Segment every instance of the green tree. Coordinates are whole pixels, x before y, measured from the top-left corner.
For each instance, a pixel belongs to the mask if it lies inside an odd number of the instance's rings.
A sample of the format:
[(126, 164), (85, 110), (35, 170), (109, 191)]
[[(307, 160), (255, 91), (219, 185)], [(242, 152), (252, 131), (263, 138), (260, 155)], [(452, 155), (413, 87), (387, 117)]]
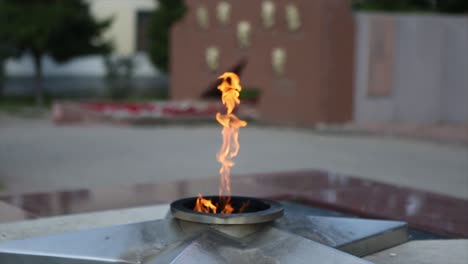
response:
[(35, 71), (35, 87), (36, 101), (38, 105), (43, 105), (43, 73), (42, 60), (45, 54), (51, 56), (56, 62), (61, 63), (78, 56), (93, 54), (102, 54), (110, 52), (111, 44), (100, 39), (101, 33), (111, 24), (111, 18), (103, 21), (96, 21), (90, 13), (88, 4), (82, 0), (68, 0), (64, 1), (56, 0), (0, 0), (0, 40), (15, 48), (11, 55), (19, 56), (26, 53), (31, 55), (34, 63)]
[(186, 12), (186, 7), (183, 0), (158, 0), (159, 7), (153, 14), (150, 27), (150, 38), (152, 41), (150, 45), (150, 58), (154, 65), (164, 72), (168, 72), (169, 68), (170, 41), (170, 30), (172, 25), (183, 17)]
[(2, 99), (3, 95), (4, 86), (5, 78), (5, 71), (4, 67), (5, 65), (5, 61), (10, 53), (8, 48), (5, 44), (7, 43), (1, 43), (0, 41), (0, 99)]
[(468, 0), (352, 0), (352, 4), (355, 9), (360, 10), (376, 11), (399, 12), (414, 12), (412, 11), (421, 12), (430, 12), (453, 13), (453, 14), (460, 13), (468, 13)]
[(431, 10), (433, 4), (433, 0), (354, 0), (354, 8), (361, 10), (378, 11), (400, 12), (409, 11), (426, 11)]
[(435, 4), (437, 9), (439, 12), (456, 14), (457, 13), (468, 13), (468, 0), (435, 0), (436, 4)]

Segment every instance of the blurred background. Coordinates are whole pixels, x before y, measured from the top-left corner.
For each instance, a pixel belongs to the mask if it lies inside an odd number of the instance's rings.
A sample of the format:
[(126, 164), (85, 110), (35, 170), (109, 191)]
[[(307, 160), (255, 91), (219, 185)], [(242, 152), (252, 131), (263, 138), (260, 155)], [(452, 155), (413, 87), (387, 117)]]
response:
[[(301, 199), (313, 193), (331, 208), (344, 208), (360, 196), (360, 214), (386, 207), (388, 214), (380, 217), (408, 220), (436, 213), (450, 217), (438, 222), (445, 233), (466, 238), (468, 184), (468, 0), (280, 0), (276, 1), (138, 0), (0, 0), (0, 203), (0, 223), (61, 215), (164, 203), (180, 197), (217, 192), (218, 168), (216, 154), (221, 144), (221, 127), (214, 120), (215, 113), (223, 110), (217, 89), (217, 76), (231, 70), (240, 76), (243, 89), (237, 114), (250, 123), (240, 131), (240, 152), (233, 170), (233, 192), (275, 197), (283, 192), (286, 180), (290, 196), (298, 188), (296, 198)], [(452, 207), (461, 208), (450, 215), (440, 209)], [(436, 208), (431, 197), (445, 202)], [(380, 204), (368, 205), (375, 198)]]

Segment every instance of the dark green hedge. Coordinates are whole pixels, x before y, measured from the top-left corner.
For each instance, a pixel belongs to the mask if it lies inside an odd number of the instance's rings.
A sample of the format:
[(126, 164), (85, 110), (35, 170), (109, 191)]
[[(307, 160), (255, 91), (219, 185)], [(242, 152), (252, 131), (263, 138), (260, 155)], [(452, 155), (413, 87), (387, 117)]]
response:
[(400, 12), (434, 12), (456, 14), (468, 14), (468, 0), (352, 0), (352, 5), (355, 10), (370, 11)]

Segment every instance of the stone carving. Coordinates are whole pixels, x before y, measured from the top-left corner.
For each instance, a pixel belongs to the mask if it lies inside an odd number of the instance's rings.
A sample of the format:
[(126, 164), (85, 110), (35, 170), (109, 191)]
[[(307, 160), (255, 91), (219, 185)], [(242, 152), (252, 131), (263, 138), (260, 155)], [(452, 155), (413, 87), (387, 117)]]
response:
[(209, 16), (207, 8), (203, 6), (199, 6), (196, 10), (196, 16), (197, 22), (200, 28), (203, 29), (207, 29), (209, 26)]
[(219, 61), (220, 53), (219, 49), (215, 46), (211, 46), (207, 48), (205, 52), (205, 60), (208, 67), (211, 71), (215, 71), (218, 69), (219, 65)]
[(271, 58), (272, 68), (274, 72), (277, 76), (283, 76), (285, 72), (285, 67), (287, 56), (286, 51), (282, 48), (274, 48), (272, 51)]
[(285, 12), (286, 20), (288, 28), (291, 32), (299, 30), (301, 26), (301, 21), (300, 14), (299, 10), (296, 5), (292, 4), (287, 4), (285, 8)]
[(237, 34), (238, 42), (240, 47), (243, 48), (249, 47), (251, 43), (250, 38), (251, 40), (251, 26), (249, 22), (247, 21), (240, 21), (237, 26)]
[(231, 12), (231, 4), (225, 1), (222, 1), (218, 3), (217, 8), (217, 17), (221, 25), (228, 25), (229, 23)]
[(268, 0), (264, 0), (261, 7), (261, 16), (263, 24), (264, 27), (268, 29), (272, 27), (274, 27), (273, 26), (275, 22), (275, 15), (276, 9), (275, 5), (272, 1)]

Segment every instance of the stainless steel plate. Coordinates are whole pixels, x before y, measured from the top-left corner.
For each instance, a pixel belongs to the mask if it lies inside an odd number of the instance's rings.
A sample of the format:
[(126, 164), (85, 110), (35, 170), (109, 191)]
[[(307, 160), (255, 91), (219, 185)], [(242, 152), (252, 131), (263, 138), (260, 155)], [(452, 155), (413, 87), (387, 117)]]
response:
[(187, 263), (226, 263), (230, 264), (255, 263), (273, 264), (278, 263), (304, 264), (309, 263), (334, 264), (338, 263), (361, 264), (371, 263), (352, 255), (367, 255), (377, 251), (406, 241), (406, 224), (402, 222), (371, 220), (339, 217), (326, 217), (292, 214), (272, 222), (260, 224), (227, 225), (205, 224), (179, 220), (171, 217), (161, 220), (95, 229), (0, 243), (0, 264), (99, 264), (103, 263), (126, 264)]

